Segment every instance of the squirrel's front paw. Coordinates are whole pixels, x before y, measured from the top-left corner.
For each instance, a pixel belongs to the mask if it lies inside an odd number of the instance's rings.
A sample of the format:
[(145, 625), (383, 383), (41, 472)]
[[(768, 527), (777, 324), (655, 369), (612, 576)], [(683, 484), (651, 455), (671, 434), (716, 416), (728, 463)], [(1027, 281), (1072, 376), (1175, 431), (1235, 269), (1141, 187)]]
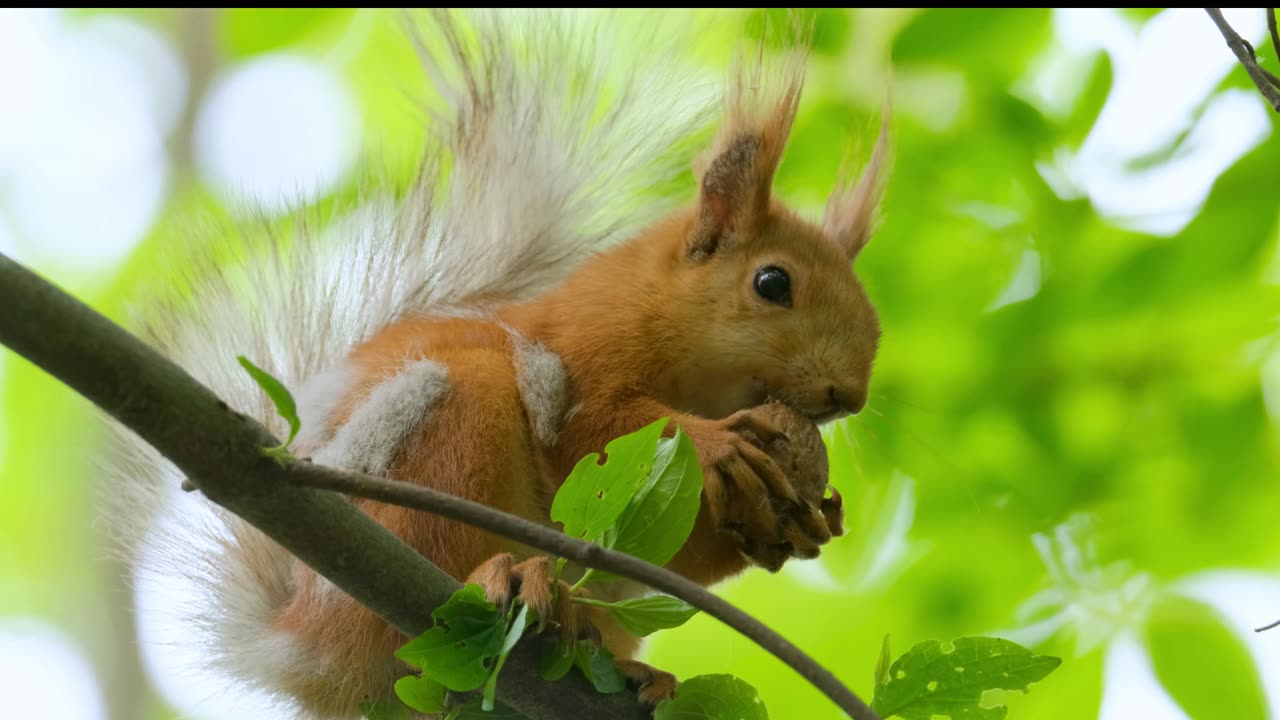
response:
[[(772, 404), (741, 411), (694, 434), (704, 472), (704, 497), (716, 529), (733, 539), (742, 553), (754, 563), (775, 573), (790, 557), (812, 558), (818, 556), (821, 546), (842, 532), (839, 495), (824, 500), (826, 469), (825, 447), (821, 449), (820, 469), (807, 446), (811, 438), (793, 431), (798, 427), (794, 412), (780, 405)], [(820, 470), (821, 482), (814, 489), (808, 486), (815, 470)]]
[(569, 641), (588, 638), (599, 643), (599, 633), (591, 623), (588, 606), (571, 602), (571, 586), (556, 578), (554, 561), (548, 556), (536, 556), (518, 563), (511, 553), (502, 553), (492, 557), (474, 570), (467, 579), (467, 583), (474, 583), (483, 587), (487, 600), (505, 609), (513, 598), (519, 598), (527, 605), (541, 628), (549, 625)]

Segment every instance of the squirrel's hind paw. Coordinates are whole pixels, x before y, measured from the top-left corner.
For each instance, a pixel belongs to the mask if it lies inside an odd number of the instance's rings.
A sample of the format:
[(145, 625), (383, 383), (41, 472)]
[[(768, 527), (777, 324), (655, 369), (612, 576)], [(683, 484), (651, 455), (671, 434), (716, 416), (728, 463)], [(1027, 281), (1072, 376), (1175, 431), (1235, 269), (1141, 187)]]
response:
[(650, 707), (656, 707), (659, 703), (672, 697), (679, 683), (677, 679), (673, 674), (659, 670), (647, 664), (632, 660), (616, 660), (616, 666), (632, 687), (636, 689), (638, 701)]
[(492, 557), (474, 570), (467, 579), (467, 583), (475, 583), (483, 588), (487, 599), (502, 608), (507, 608), (514, 597), (523, 601), (537, 620), (539, 631), (550, 625), (568, 640), (600, 637), (589, 621), (589, 607), (571, 602), (571, 586), (556, 578), (554, 561), (548, 556), (536, 556), (520, 562), (510, 553), (502, 553)]

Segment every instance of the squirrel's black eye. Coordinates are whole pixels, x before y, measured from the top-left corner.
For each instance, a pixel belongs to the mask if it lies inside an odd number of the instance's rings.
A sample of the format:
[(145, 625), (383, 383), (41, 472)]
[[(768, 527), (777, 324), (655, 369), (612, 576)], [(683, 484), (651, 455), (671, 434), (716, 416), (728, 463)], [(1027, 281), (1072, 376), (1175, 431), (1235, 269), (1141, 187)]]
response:
[(760, 297), (772, 303), (787, 307), (791, 307), (791, 281), (786, 271), (779, 267), (770, 265), (759, 269), (755, 275), (753, 285), (756, 292)]

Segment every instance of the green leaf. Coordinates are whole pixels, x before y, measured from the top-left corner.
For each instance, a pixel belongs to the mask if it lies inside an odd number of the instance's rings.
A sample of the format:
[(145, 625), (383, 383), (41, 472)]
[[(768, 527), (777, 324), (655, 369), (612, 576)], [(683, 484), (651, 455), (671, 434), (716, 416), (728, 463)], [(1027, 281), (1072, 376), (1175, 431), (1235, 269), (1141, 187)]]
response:
[(394, 686), (395, 693), (402, 703), (412, 709), (422, 713), (443, 712), (446, 708), (445, 704), (446, 688), (442, 684), (428, 677), (412, 676), (406, 676), (397, 680)]
[(658, 441), (668, 418), (663, 418), (639, 430), (615, 439), (607, 444), (605, 449), (607, 457), (604, 464), (598, 464), (599, 454), (592, 453), (581, 460), (556, 494), (551, 509), (552, 520), (563, 524), (565, 534), (588, 540), (594, 540), (615, 522), (648, 477), (653, 464)]
[(951, 65), (961, 67), (969, 74), (979, 77), (990, 76), (998, 83), (1002, 84), (1019, 73), (1025, 62), (1043, 49), (1052, 32), (1050, 10), (1034, 8), (1023, 8), (993, 11), (958, 8), (934, 8), (919, 13), (894, 39), (892, 53), (895, 64), (912, 65)]
[(589, 642), (580, 642), (577, 647), (575, 654), (575, 664), (583, 673), (597, 691), (606, 694), (611, 694), (621, 691), (625, 686), (625, 679), (617, 668), (612, 656), (608, 650), (602, 647), (593, 649)]
[(666, 595), (655, 595), (649, 597), (639, 598), (616, 602), (607, 602), (594, 600), (587, 598), (574, 598), (574, 602), (608, 609), (627, 632), (634, 636), (644, 637), (658, 630), (673, 628), (682, 625), (698, 613), (698, 609), (680, 599)]
[(489, 679), (493, 659), (502, 650), (507, 630), (504, 614), (485, 598), (480, 585), (470, 584), (460, 589), (443, 605), (434, 611), (435, 627), (403, 646), (394, 654), (400, 659), (421, 669), (424, 675), (438, 681), (453, 691), (467, 691), (479, 688)]
[(616, 523), (616, 537), (610, 547), (660, 566), (666, 564), (683, 546), (693, 528), (699, 510), (703, 479), (696, 449), (690, 437), (678, 428), (673, 438), (663, 438), (658, 441), (651, 472), (627, 505)]
[(1036, 655), (1013, 642), (996, 638), (971, 637), (956, 639), (948, 649), (941, 641), (928, 641), (918, 644), (893, 663), (884, 682), (876, 685), (872, 707), (883, 718), (898, 715), (909, 720), (932, 720), (937, 716), (958, 720), (1002, 720), (1007, 712), (1006, 707), (983, 708), (980, 704), (984, 691), (994, 689), (1027, 691), (1029, 684), (1041, 680), (1060, 665), (1060, 658)]
[(768, 720), (768, 712), (756, 689), (741, 679), (728, 674), (714, 674), (693, 677), (679, 685), (673, 698), (658, 705), (654, 714), (654, 720)]
[(287, 440), (278, 448), (272, 448), (267, 450), (275, 452), (286, 450), (296, 436), (300, 428), (300, 420), (297, 415), (296, 403), (291, 393), (280, 381), (254, 364), (241, 354), (237, 359), (241, 365), (268, 396), (274, 404), (279, 415), (289, 423), (290, 433)]
[(1190, 718), (1262, 718), (1268, 716), (1266, 698), (1258, 668), (1240, 637), (1226, 626), (1218, 612), (1209, 606), (1188, 598), (1169, 596), (1154, 603), (1148, 617), (1145, 634), (1154, 672), (1164, 687)]
[(539, 674), (543, 679), (552, 681), (561, 679), (573, 667), (575, 659), (575, 651), (573, 646), (565, 644), (562, 639), (557, 638), (553, 646), (549, 648), (540, 660), (539, 667)]
[(493, 670), (484, 686), (483, 697), (483, 710), (488, 711), (493, 711), (497, 678), (511, 651), (522, 636), (527, 625), (528, 613), (528, 606), (520, 602), (520, 608), (509, 628), (497, 657)]
[(360, 704), (360, 711), (367, 720), (412, 720), (412, 714), (409, 708), (402, 703), (393, 698), (389, 698), (375, 702), (368, 702)]
[(876, 663), (874, 671), (874, 680), (876, 687), (885, 683), (889, 667), (892, 659), (891, 650), (890, 636), (886, 634), (883, 641), (881, 650)]

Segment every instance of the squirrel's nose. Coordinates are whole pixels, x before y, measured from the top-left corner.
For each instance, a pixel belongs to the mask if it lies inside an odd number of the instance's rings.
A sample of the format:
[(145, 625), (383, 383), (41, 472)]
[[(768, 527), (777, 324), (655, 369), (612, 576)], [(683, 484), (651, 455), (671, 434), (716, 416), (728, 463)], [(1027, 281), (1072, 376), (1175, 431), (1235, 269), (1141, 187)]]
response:
[(841, 387), (831, 384), (828, 388), (828, 399), (834, 407), (848, 412), (855, 415), (864, 408), (867, 400), (867, 391), (863, 388), (852, 386)]

